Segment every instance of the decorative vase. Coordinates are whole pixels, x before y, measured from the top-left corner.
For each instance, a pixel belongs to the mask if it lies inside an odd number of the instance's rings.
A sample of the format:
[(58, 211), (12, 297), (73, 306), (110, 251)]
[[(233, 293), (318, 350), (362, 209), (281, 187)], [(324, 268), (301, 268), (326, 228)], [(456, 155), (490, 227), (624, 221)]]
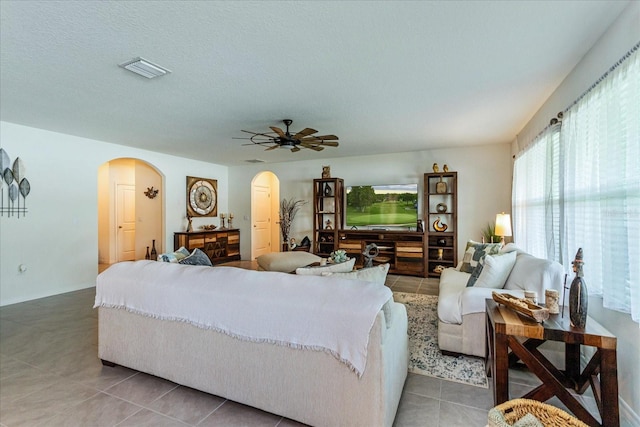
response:
[(332, 190), (329, 184), (330, 183), (325, 183), (324, 190), (324, 196), (329, 197), (332, 195)]
[(586, 283), (584, 279), (583, 266), (583, 253), (582, 248), (579, 248), (574, 261), (572, 262), (574, 271), (576, 275), (571, 284), (570, 289), (569, 304), (570, 322), (573, 327), (584, 329), (586, 325), (588, 304), (588, 299)]
[(149, 246), (147, 246), (146, 249), (145, 259), (148, 260), (150, 259)]
[(152, 240), (152, 247), (150, 257), (150, 259), (155, 260), (157, 260), (157, 253), (155, 245), (155, 240)]

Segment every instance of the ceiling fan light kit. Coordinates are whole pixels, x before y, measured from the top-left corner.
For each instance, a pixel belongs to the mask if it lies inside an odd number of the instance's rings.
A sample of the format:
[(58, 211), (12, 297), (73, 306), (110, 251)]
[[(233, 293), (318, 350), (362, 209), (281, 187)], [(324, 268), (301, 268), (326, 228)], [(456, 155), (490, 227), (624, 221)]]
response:
[(284, 119), (283, 122), (286, 127), (286, 132), (275, 126), (270, 126), (271, 132), (262, 133), (243, 130), (241, 131), (253, 135), (245, 138), (232, 138), (235, 139), (246, 139), (250, 140), (252, 144), (244, 144), (247, 145), (264, 145), (268, 146), (265, 151), (281, 148), (288, 149), (292, 152), (296, 152), (304, 148), (310, 149), (316, 151), (322, 151), (326, 147), (338, 147), (338, 137), (334, 135), (326, 135), (314, 136), (318, 131), (311, 128), (306, 128), (292, 135), (289, 130), (289, 126), (294, 122), (290, 119)]

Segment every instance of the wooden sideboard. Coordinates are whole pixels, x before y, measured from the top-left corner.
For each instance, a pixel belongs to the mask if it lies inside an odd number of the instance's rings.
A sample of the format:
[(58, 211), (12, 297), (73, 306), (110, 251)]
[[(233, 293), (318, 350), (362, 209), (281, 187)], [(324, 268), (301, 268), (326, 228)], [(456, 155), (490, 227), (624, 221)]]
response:
[(174, 251), (183, 246), (191, 252), (197, 247), (207, 254), (213, 265), (231, 261), (240, 260), (240, 233), (239, 229), (218, 229), (220, 230), (189, 232), (178, 232), (174, 233)]

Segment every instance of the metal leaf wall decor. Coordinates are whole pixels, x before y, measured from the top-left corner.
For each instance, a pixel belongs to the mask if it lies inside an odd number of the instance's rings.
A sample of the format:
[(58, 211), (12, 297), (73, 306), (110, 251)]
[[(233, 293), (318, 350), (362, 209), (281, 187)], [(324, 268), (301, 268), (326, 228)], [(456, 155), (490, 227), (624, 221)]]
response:
[(26, 199), (31, 190), (31, 186), (25, 175), (26, 169), (23, 161), (18, 157), (11, 163), (8, 153), (4, 149), (0, 148), (0, 216), (6, 216), (10, 217), (15, 216), (26, 216), (27, 210), (26, 203)]

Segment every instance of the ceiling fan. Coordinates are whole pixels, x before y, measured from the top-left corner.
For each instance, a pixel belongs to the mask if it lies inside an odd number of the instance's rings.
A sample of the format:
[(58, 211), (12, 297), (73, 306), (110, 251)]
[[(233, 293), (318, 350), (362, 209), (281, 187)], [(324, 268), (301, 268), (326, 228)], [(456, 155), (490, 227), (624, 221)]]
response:
[(289, 149), (293, 152), (300, 151), (302, 147), (316, 151), (321, 151), (326, 147), (336, 147), (339, 145), (337, 136), (333, 135), (328, 135), (314, 136), (318, 131), (311, 128), (306, 128), (292, 135), (289, 130), (289, 126), (294, 122), (289, 119), (282, 120), (286, 127), (286, 131), (274, 126), (270, 126), (271, 132), (261, 133), (243, 130), (240, 131), (253, 135), (251, 137), (241, 138), (232, 138), (235, 139), (248, 139), (253, 143), (243, 145), (268, 145), (265, 151), (281, 148)]

